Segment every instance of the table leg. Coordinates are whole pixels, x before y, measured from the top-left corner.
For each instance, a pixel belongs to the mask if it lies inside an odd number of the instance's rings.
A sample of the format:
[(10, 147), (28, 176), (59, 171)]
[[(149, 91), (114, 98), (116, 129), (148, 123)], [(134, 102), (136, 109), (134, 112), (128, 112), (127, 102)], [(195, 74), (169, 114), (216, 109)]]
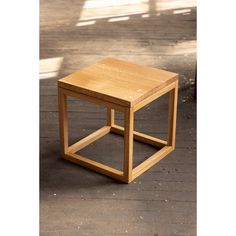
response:
[(66, 95), (60, 87), (58, 89), (58, 95), (59, 113), (59, 122), (60, 138), (60, 142), (61, 154), (64, 156), (66, 153), (68, 149), (68, 124), (67, 107), (67, 102)]
[(125, 121), (124, 140), (124, 177), (127, 183), (131, 182), (132, 181), (132, 177), (133, 159), (133, 138), (134, 120), (134, 112), (132, 108), (127, 108), (125, 112)]
[(174, 150), (175, 146), (176, 138), (176, 129), (177, 111), (178, 91), (178, 81), (176, 81), (176, 85), (175, 85), (174, 89), (172, 89), (169, 93), (169, 110), (168, 127), (168, 146), (172, 146)]

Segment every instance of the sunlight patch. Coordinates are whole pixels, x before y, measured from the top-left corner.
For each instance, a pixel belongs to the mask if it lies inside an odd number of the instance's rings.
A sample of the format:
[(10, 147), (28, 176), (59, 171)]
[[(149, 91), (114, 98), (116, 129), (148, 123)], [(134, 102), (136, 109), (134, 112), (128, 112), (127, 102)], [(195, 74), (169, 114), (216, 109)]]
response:
[(118, 17), (109, 19), (108, 22), (112, 22), (123, 21), (129, 20), (130, 17), (126, 16), (127, 17)]
[(56, 58), (41, 59), (39, 63), (39, 69), (40, 73), (39, 78), (41, 79), (45, 79), (57, 77), (61, 68), (63, 61), (64, 58), (62, 57), (54, 57)]
[(75, 25), (77, 26), (81, 26), (92, 25), (96, 23), (96, 22), (94, 19), (93, 21), (89, 21), (79, 22)]

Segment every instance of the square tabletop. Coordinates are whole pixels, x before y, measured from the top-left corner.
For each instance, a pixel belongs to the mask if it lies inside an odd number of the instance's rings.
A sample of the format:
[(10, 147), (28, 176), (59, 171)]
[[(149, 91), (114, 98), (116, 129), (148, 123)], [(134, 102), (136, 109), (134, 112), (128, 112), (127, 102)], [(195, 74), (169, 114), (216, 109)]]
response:
[(80, 93), (96, 98), (124, 106), (131, 107), (136, 104), (172, 83), (178, 79), (178, 74), (171, 72), (150, 67), (148, 67), (112, 58), (107, 58), (89, 66), (84, 68), (61, 79), (58, 82), (58, 86), (75, 92)]

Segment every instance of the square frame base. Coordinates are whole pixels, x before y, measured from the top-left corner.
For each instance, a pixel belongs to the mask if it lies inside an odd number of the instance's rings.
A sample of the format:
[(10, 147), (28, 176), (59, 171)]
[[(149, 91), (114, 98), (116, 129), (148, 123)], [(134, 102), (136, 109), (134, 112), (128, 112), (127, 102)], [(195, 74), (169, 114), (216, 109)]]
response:
[[(61, 149), (62, 158), (85, 167), (123, 182), (129, 183), (154, 165), (174, 150), (175, 148), (176, 127), (177, 109), (178, 81), (176, 81), (144, 100), (140, 103), (133, 107), (125, 107), (98, 99), (82, 94), (77, 93), (60, 87), (58, 87), (59, 115)], [(67, 96), (76, 97), (100, 105), (107, 107), (107, 125), (101, 128), (75, 143), (69, 146), (68, 143), (68, 128), (67, 105)], [(164, 94), (169, 93), (169, 104), (168, 127), (168, 141), (160, 139), (138, 132), (134, 131), (134, 112), (140, 109)], [(119, 170), (89, 159), (75, 153), (77, 152), (110, 132), (124, 136), (124, 156), (123, 171)], [(133, 139), (153, 146), (162, 148), (155, 153), (136, 167), (133, 169)], [(125, 123), (124, 128), (115, 124), (115, 109), (125, 113)]]
[(75, 153), (109, 133), (114, 133), (119, 135), (124, 136), (124, 128), (117, 125), (111, 126), (105, 126), (101, 128), (89, 135), (68, 147), (67, 152), (63, 154), (63, 158), (74, 163), (93, 170), (97, 172), (108, 176), (128, 184), (144, 172), (150, 168), (174, 150), (174, 148), (170, 146), (167, 146), (167, 142), (163, 140), (138, 132), (134, 131), (134, 140), (151, 145), (155, 147), (162, 148), (156, 152), (147, 159), (137, 166), (132, 169), (131, 179), (127, 180), (126, 176), (124, 171), (119, 170), (89, 159), (86, 157)]

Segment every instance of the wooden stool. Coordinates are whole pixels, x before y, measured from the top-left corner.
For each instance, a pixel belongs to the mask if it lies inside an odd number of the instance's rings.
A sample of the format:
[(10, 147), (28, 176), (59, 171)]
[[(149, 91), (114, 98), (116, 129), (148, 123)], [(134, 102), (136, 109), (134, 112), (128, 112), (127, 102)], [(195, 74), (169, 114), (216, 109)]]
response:
[[(177, 108), (178, 82), (178, 74), (154, 68), (146, 67), (123, 61), (111, 58), (107, 58), (59, 80), (58, 83), (59, 109), (60, 132), (61, 146), (61, 154), (65, 159), (93, 170), (124, 182), (129, 183), (174, 150), (175, 146)], [(107, 107), (107, 125), (103, 127), (79, 141), (68, 147), (68, 131), (67, 108), (66, 100), (67, 96), (77, 97), (99, 105)], [(168, 140), (166, 141), (138, 132), (134, 131), (134, 112), (135, 112), (169, 91), (169, 103)], [(76, 154), (80, 150), (110, 132), (116, 133), (124, 136), (124, 158), (123, 171), (118, 170)], [(133, 139), (162, 148), (142, 163), (133, 169)], [(116, 125), (114, 121), (114, 109), (125, 113), (125, 123), (124, 127)]]

